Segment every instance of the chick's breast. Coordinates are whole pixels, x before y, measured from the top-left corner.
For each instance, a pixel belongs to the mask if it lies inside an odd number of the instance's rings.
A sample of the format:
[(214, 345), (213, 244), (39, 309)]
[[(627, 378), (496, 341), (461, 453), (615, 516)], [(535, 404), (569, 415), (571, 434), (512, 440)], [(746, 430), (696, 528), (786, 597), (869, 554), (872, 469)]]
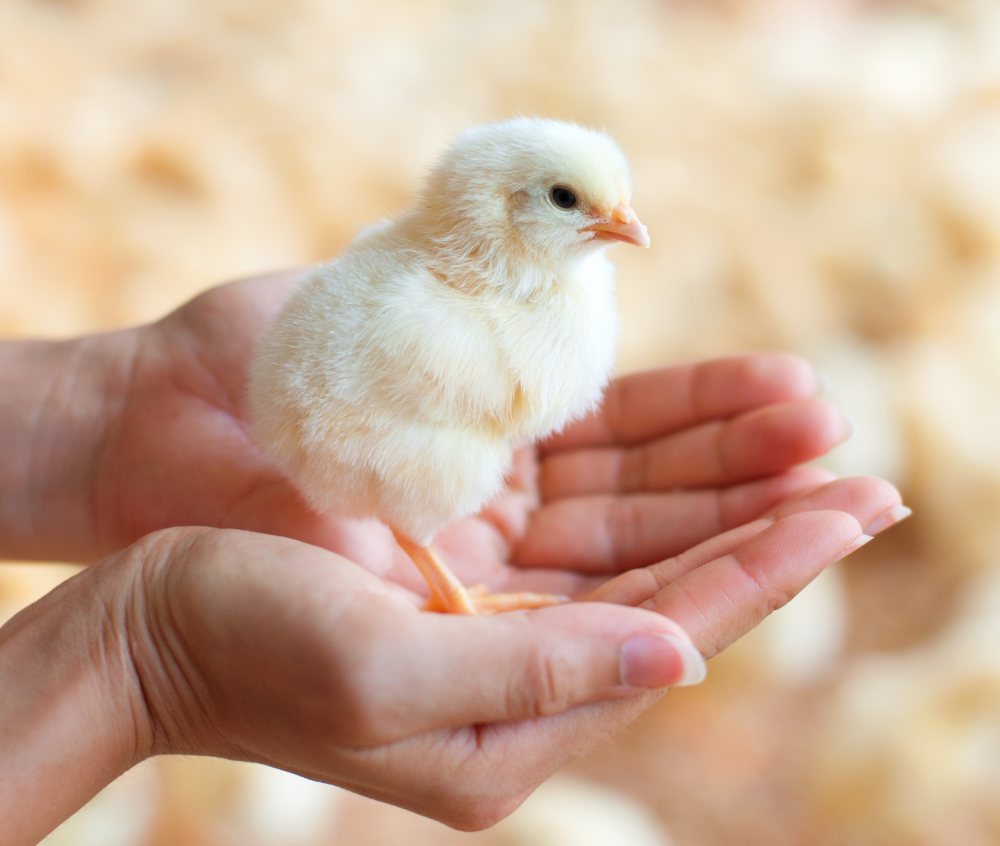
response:
[(514, 395), (521, 412), (511, 416), (509, 434), (514, 441), (522, 442), (544, 437), (597, 406), (614, 366), (618, 324), (614, 298), (614, 266), (601, 254), (593, 254), (568, 267), (556, 278), (525, 301), (496, 303), (492, 311), (493, 327), (504, 369), (514, 384)]

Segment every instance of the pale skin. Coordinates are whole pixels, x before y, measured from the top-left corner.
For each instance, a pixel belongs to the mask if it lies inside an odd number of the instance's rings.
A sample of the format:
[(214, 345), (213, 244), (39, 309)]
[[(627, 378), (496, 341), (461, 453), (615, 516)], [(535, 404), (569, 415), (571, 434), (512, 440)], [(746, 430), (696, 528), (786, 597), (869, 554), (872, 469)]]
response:
[(339, 785), (469, 830), (488, 826), (511, 811), (556, 769), (634, 719), (679, 678), (677, 655), (658, 634), (690, 639), (708, 657), (746, 633), (870, 532), (887, 528), (900, 497), (888, 483), (870, 478), (835, 480), (823, 470), (797, 466), (835, 447), (849, 432), (837, 410), (816, 398), (815, 374), (797, 358), (767, 355), (723, 359), (626, 377), (613, 385), (601, 410), (546, 443), (520, 450), (506, 494), (480, 514), (439, 532), (434, 543), (461, 581), (495, 590), (535, 590), (597, 600), (485, 617), (461, 617), (422, 612), (427, 586), (385, 526), (312, 515), (254, 445), (243, 410), (243, 389), (254, 340), (299, 276), (285, 273), (217, 288), (155, 325), (63, 343), (15, 342), (0, 345), (0, 556), (97, 562), (0, 628), (0, 818), (11, 846), (35, 842), (117, 776), (153, 754), (186, 753), (259, 761)]

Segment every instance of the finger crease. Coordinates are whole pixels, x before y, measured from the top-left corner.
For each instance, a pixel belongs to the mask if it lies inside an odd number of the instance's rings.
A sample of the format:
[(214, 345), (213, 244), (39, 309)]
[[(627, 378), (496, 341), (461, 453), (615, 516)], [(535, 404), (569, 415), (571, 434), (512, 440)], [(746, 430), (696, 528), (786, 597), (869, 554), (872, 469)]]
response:
[(689, 412), (689, 419), (696, 420), (702, 419), (698, 387), (700, 380), (698, 377), (702, 365), (698, 365), (690, 370), (687, 381), (686, 400)]
[(734, 475), (730, 468), (724, 445), (727, 428), (725, 424), (719, 425), (715, 441), (715, 450), (716, 460), (721, 477), (731, 477)]
[(609, 552), (610, 562), (615, 572), (622, 572), (623, 568), (622, 564), (632, 558), (640, 537), (642, 520), (634, 503), (628, 502), (615, 501), (607, 513), (606, 526), (606, 532), (611, 541), (611, 548)]
[(713, 535), (717, 535), (726, 530), (728, 523), (726, 516), (726, 508), (724, 502), (725, 492), (718, 490), (714, 490), (711, 499), (713, 506), (714, 528)]
[(681, 564), (681, 556), (676, 556), (658, 563), (647, 568), (656, 585), (656, 592), (672, 585), (674, 580), (666, 576), (666, 572), (670, 567), (671, 564)]
[(619, 466), (618, 481), (618, 491), (623, 492), (643, 491), (647, 489), (649, 467), (648, 450), (646, 446), (629, 449), (624, 452)]
[(746, 565), (737, 552), (733, 552), (732, 556), (740, 569), (756, 589), (759, 595), (764, 601), (769, 611), (773, 609), (768, 598), (769, 594), (764, 585), (760, 580)]
[(627, 389), (627, 382), (619, 382), (613, 384), (612, 388), (606, 393), (604, 401), (604, 413), (608, 422), (608, 427), (614, 441), (619, 443), (622, 439), (622, 424), (624, 401), (622, 395)]

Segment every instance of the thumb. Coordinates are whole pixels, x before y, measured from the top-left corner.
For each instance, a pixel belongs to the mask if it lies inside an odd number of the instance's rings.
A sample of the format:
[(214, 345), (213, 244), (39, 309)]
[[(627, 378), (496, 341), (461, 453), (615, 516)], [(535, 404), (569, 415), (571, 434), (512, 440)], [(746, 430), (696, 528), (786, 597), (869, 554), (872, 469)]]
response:
[(450, 726), (536, 718), (558, 713), (583, 703), (629, 696), (639, 691), (700, 683), (706, 676), (706, 663), (685, 632), (674, 622), (651, 611), (609, 604), (587, 602), (479, 617), (420, 614), (417, 629), (393, 657), (397, 685), (383, 689), (383, 706), (387, 706), (384, 695), (398, 695), (402, 700), (380, 712), (399, 716), (395, 732), (384, 722), (383, 726), (398, 737)]

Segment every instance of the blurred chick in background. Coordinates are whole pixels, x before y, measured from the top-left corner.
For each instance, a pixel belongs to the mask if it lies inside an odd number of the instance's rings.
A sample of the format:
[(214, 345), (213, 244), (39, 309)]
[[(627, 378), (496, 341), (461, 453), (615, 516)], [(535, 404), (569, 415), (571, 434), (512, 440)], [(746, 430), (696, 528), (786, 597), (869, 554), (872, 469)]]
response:
[(485, 595), (480, 587), (467, 592), (430, 546), (434, 533), (446, 524), (476, 512), (501, 490), (516, 446), (552, 433), (596, 406), (613, 369), (617, 330), (612, 267), (603, 250), (617, 240), (647, 248), (649, 236), (630, 206), (633, 186), (625, 156), (608, 135), (551, 120), (518, 119), (468, 130), (459, 136), (429, 177), (413, 208), (395, 220), (366, 228), (342, 256), (317, 268), (260, 341), (248, 391), (257, 436), (317, 512), (358, 517), (374, 516), (385, 522), (431, 586), (430, 610), (470, 614), (553, 604), (561, 598), (531, 593)]

